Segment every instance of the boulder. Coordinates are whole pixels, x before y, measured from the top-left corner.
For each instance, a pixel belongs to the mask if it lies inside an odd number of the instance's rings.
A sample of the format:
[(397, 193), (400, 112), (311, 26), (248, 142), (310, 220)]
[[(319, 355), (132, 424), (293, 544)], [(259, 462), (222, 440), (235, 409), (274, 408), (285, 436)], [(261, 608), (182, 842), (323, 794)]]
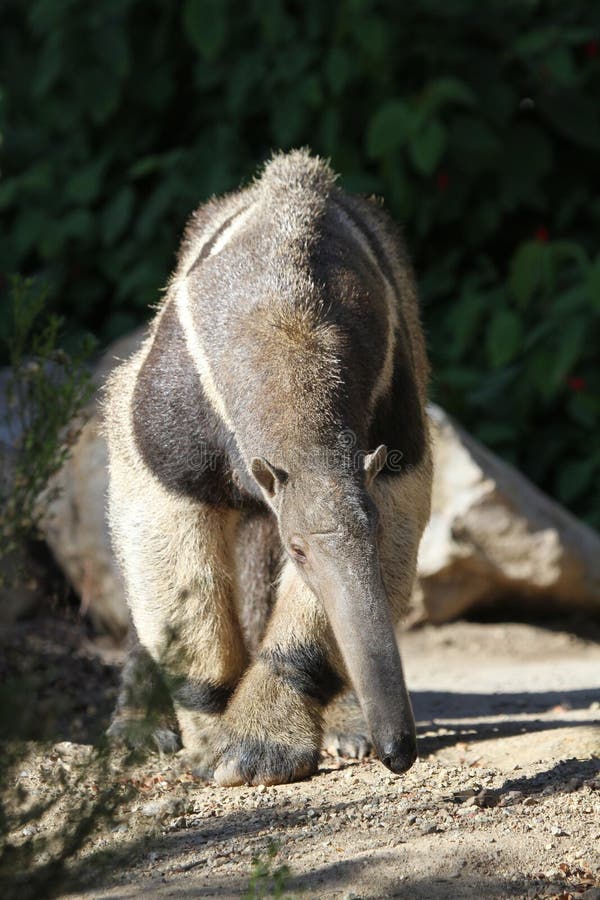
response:
[[(106, 513), (107, 475), (107, 446), (101, 432), (101, 403), (99, 390), (87, 413), (87, 420), (71, 453), (61, 470), (53, 479), (49, 487), (50, 500), (46, 507), (42, 521), (42, 529), (46, 540), (57, 562), (80, 598), (82, 611), (88, 615), (97, 629), (120, 639), (125, 636), (128, 625), (128, 613), (124, 596), (124, 585), (112, 551)], [(144, 334), (142, 329), (113, 344), (100, 361), (94, 372), (94, 381), (100, 388), (115, 365), (132, 354), (138, 348)]]
[[(551, 607), (600, 613), (600, 536), (542, 493), (521, 474), (471, 437), (440, 409), (432, 406), (429, 411), (432, 424), (435, 468), (432, 515), (421, 545), (413, 622), (423, 618), (438, 623), (452, 619), (477, 606), (497, 604), (510, 600), (542, 615)], [(123, 585), (110, 548), (105, 509), (107, 483), (105, 442), (99, 430), (100, 413), (96, 403), (71, 455), (53, 485), (60, 490), (50, 504), (44, 525), (46, 540), (97, 627), (121, 638), (128, 624)], [(138, 332), (114, 345), (104, 357), (95, 374), (100, 385), (115, 364), (138, 348), (143, 332)]]
[(434, 480), (431, 518), (424, 535), (419, 554), (417, 606), (429, 621), (441, 622), (458, 616), (473, 607), (510, 602), (544, 615), (549, 608), (600, 613), (600, 536), (539, 490), (524, 476), (469, 435), (438, 407), (429, 407), (434, 449)]

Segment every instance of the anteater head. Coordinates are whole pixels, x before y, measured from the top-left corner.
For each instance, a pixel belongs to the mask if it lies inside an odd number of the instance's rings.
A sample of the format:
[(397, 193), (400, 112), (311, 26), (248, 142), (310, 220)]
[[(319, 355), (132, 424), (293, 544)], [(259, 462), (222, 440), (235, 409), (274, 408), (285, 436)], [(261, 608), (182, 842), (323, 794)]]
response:
[(368, 455), (353, 454), (353, 464), (340, 466), (326, 454), (316, 452), (310, 462), (282, 468), (259, 456), (252, 460), (251, 471), (277, 516), (283, 546), (302, 578), (317, 597), (325, 610), (347, 671), (365, 714), (379, 758), (393, 773), (405, 772), (416, 759), (415, 728), (380, 566), (378, 547), (379, 516), (372, 494), (372, 484), (386, 463), (386, 448), (382, 445)]

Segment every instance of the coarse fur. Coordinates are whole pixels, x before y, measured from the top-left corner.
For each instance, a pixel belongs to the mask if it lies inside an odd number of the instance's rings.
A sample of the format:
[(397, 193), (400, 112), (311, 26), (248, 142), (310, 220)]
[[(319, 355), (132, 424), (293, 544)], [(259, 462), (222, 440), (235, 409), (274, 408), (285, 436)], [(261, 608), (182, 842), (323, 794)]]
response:
[[(367, 674), (348, 660), (369, 660), (357, 632), (376, 627), (360, 604), (360, 596), (371, 597), (382, 632), (406, 613), (414, 580), (417, 550), (430, 507), (431, 459), (425, 412), (428, 368), (412, 273), (398, 230), (378, 203), (342, 192), (329, 166), (303, 150), (273, 157), (257, 180), (238, 192), (203, 204), (188, 223), (175, 272), (141, 349), (113, 373), (106, 391), (105, 414), (110, 463), (109, 513), (114, 544), (125, 578), (133, 622), (141, 643), (169, 688), (185, 749), (193, 750), (213, 740), (221, 783), (274, 783), (308, 775), (315, 769), (322, 737), (324, 708), (345, 686)], [(129, 713), (125, 690), (112, 730), (121, 733)], [(340, 587), (353, 626), (345, 643)], [(400, 669), (387, 638), (391, 686)], [(386, 684), (373, 686), (373, 694), (385, 694)], [(377, 458), (364, 456), (378, 446)]]

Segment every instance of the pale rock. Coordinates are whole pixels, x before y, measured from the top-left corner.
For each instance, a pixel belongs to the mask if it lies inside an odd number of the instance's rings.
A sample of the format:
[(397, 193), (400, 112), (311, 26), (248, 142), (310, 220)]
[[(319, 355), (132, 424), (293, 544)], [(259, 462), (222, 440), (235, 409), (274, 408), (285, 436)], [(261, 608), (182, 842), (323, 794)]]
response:
[[(50, 485), (51, 500), (45, 512), (42, 524), (45, 538), (55, 558), (80, 598), (83, 612), (88, 614), (97, 628), (119, 638), (125, 637), (128, 626), (128, 614), (124, 593), (124, 585), (112, 551), (106, 512), (106, 500), (108, 484), (107, 467), (108, 458), (106, 443), (101, 431), (101, 396), (99, 392), (89, 411), (89, 416), (69, 457)], [(115, 343), (104, 355), (94, 373), (94, 380), (100, 389), (114, 367), (138, 349), (145, 332), (140, 330)]]
[(600, 536), (544, 494), (515, 469), (469, 435), (438, 407), (429, 406), (432, 427), (434, 462), (434, 477), (431, 519), (425, 531), (419, 554), (417, 595), (424, 617), (434, 622), (441, 622), (458, 616), (474, 606), (497, 604), (510, 597), (533, 611), (550, 607), (600, 612)]

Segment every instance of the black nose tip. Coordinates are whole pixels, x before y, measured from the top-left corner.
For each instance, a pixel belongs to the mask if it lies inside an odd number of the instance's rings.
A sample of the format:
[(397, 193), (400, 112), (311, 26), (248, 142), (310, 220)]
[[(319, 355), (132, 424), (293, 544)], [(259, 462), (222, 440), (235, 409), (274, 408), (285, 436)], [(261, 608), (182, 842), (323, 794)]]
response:
[(414, 763), (417, 757), (417, 751), (415, 738), (411, 735), (405, 735), (398, 738), (386, 742), (379, 753), (379, 758), (384, 765), (395, 774), (401, 774), (407, 771)]

